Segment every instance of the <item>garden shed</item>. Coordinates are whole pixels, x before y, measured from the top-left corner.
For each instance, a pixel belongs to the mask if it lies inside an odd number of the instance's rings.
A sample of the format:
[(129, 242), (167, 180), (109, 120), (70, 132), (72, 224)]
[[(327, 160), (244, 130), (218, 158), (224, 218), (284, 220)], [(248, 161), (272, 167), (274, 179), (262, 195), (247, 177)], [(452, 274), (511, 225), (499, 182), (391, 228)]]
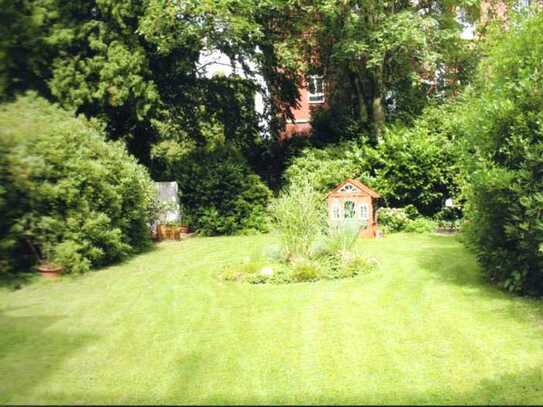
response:
[(338, 224), (347, 220), (356, 220), (364, 222), (368, 225), (360, 231), (360, 237), (373, 238), (377, 236), (377, 220), (376, 211), (377, 207), (376, 202), (381, 196), (369, 187), (356, 180), (348, 179), (339, 185), (329, 193), (327, 197), (328, 205), (328, 220), (330, 225)]

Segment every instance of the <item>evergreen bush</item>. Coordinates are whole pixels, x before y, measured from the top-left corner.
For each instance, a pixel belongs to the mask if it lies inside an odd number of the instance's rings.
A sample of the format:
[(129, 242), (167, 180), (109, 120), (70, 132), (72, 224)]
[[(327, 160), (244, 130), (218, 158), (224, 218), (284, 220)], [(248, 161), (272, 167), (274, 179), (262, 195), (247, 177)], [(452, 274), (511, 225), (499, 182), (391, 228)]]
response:
[(150, 210), (154, 192), (147, 170), (128, 154), (122, 144), (106, 141), (98, 124), (67, 112), (30, 93), (0, 108), (0, 156), (2, 184), (0, 191), (0, 204), (2, 211), (0, 246), (3, 256), (13, 260), (3, 265), (17, 271), (31, 263), (30, 259), (32, 252), (49, 261), (62, 264), (67, 272), (86, 272), (92, 267), (110, 264), (146, 247), (150, 242), (149, 224), (151, 216)]
[(271, 192), (258, 175), (253, 172), (244, 158), (236, 149), (225, 146), (217, 146), (211, 149), (204, 148), (196, 150), (185, 159), (174, 164), (171, 171), (172, 178), (177, 180), (179, 185), (180, 200), (183, 210), (183, 214), (192, 229), (203, 235), (227, 235), (260, 232), (268, 231), (268, 217), (267, 208), (271, 196)]
[(488, 56), (479, 68), (477, 84), (465, 98), (463, 109), (459, 111), (458, 119), (463, 125), (469, 157), (466, 161), (467, 233), (469, 240), (489, 278), (510, 291), (527, 294), (543, 295), (543, 93), (543, 76), (541, 68), (543, 57), (543, 14), (539, 13), (524, 20), (513, 20), (508, 31), (494, 33), (487, 45)]

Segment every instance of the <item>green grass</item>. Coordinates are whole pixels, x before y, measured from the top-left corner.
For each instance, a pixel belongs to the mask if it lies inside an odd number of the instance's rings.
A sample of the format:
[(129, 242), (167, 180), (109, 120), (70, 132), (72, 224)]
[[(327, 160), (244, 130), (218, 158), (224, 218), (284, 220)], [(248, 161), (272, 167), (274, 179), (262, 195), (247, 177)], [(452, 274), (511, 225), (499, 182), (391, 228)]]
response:
[(512, 297), (485, 284), (472, 256), (452, 237), (397, 234), (380, 240), (358, 242), (365, 252), (378, 259), (378, 271), (351, 279), (282, 285), (253, 285), (223, 282), (217, 276), (223, 263), (240, 261), (247, 253), (270, 242), (271, 237), (196, 238), (182, 242), (161, 243), (152, 251), (117, 266), (75, 278), (65, 278), (58, 282), (39, 281), (16, 291), (0, 290), (0, 403), (410, 403), (502, 403), (543, 404), (543, 307), (542, 302)]

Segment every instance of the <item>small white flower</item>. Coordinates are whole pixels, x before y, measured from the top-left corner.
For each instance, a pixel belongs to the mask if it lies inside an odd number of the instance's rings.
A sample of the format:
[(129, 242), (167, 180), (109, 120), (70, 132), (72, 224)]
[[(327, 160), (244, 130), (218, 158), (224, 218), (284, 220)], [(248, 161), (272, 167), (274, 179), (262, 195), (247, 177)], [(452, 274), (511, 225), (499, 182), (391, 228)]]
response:
[(273, 271), (271, 267), (264, 267), (264, 268), (260, 270), (260, 274), (265, 276), (267, 277), (271, 277), (273, 275)]

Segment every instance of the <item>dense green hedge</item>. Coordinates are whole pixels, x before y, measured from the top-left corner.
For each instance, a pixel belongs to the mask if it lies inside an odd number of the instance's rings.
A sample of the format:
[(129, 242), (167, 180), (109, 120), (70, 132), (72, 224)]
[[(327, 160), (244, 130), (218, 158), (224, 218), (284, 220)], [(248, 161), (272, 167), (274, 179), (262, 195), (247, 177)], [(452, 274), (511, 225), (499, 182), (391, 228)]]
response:
[(146, 170), (129, 155), (121, 144), (106, 142), (97, 124), (81, 118), (74, 118), (72, 113), (64, 111), (33, 95), (28, 95), (0, 108), (0, 158), (1, 170), (0, 209), (2, 213), (0, 228), (0, 251), (5, 260), (2, 267), (19, 270), (30, 264), (33, 253), (64, 266), (67, 272), (85, 272), (92, 266), (101, 266), (111, 263), (147, 246), (149, 242), (149, 224), (154, 193), (152, 184)]
[(472, 244), (490, 279), (512, 291), (531, 294), (543, 294), (543, 72), (540, 65), (543, 60), (543, 17), (541, 13), (524, 21), (513, 21), (508, 31), (494, 34), (487, 45), (487, 59), (480, 65), (477, 85), (465, 98), (465, 102), (458, 114), (458, 121), (462, 123), (468, 144), (466, 164), (468, 233)]
[(210, 149), (206, 148), (198, 149), (187, 157), (173, 165), (171, 171), (171, 178), (178, 181), (181, 203), (184, 217), (191, 228), (201, 234), (210, 235), (249, 233), (257, 231), (266, 231), (268, 227), (267, 207), (271, 196), (270, 190), (256, 174), (252, 171), (244, 158), (235, 148), (220, 145)]
[(316, 190), (326, 192), (347, 178), (359, 179), (380, 193), (384, 200), (385, 205), (395, 207), (414, 205), (420, 214), (431, 217), (440, 211), (446, 198), (456, 196), (458, 191), (457, 179), (458, 171), (458, 150), (449, 128), (449, 123), (442, 117), (436, 121), (440, 111), (438, 108), (429, 108), (422, 117), (411, 127), (389, 126), (381, 142), (374, 148), (367, 145), (362, 137), (360, 142), (353, 141), (323, 148), (309, 147), (292, 160), (285, 173), (285, 180), (290, 183), (298, 183), (308, 176)]

